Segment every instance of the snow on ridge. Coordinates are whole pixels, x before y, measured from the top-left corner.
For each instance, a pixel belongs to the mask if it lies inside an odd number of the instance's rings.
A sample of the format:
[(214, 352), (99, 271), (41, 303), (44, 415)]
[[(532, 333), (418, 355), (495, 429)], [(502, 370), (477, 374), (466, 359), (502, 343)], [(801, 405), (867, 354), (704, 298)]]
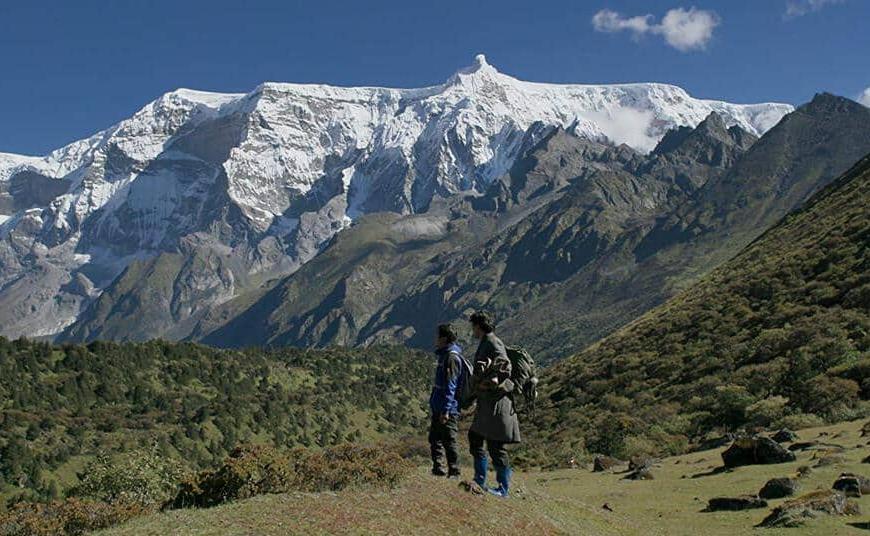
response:
[[(481, 54), (471, 66), (459, 70), (439, 86), (403, 89), (265, 82), (248, 93), (219, 93), (180, 88), (160, 96), (115, 125), (40, 157), (0, 153), (0, 185), (17, 171), (28, 170), (65, 181), (60, 194), (50, 200), (23, 198), (28, 208), (0, 218), (0, 252), (12, 229), (31, 240), (39, 257), (71, 278), (85, 262), (100, 278), (84, 291), (51, 279), (35, 283), (40, 293), (65, 298), (32, 303), (31, 316), (47, 319), (42, 331), (50, 333), (73, 322), (82, 310), (130, 261), (177, 247), (177, 241), (197, 233), (270, 251), (277, 246), (279, 254), (251, 261), (250, 272), (273, 270), (284, 275), (313, 258), (334, 234), (368, 211), (425, 212), (433, 198), (483, 188), (510, 169), (535, 125), (565, 127), (576, 135), (628, 144), (641, 151), (650, 150), (667, 129), (680, 125), (695, 126), (716, 110), (728, 125), (737, 124), (760, 135), (793, 108), (778, 104), (741, 105), (693, 98), (677, 86), (662, 84), (565, 85), (521, 81), (496, 71)], [(244, 214), (239, 233), (228, 238), (217, 232), (221, 211), (208, 210), (228, 199)], [(11, 280), (26, 271), (27, 262), (13, 259), (0, 281)], [(30, 329), (31, 317), (5, 329), (7, 333), (23, 333)], [(411, 232), (436, 232), (436, 225)]]

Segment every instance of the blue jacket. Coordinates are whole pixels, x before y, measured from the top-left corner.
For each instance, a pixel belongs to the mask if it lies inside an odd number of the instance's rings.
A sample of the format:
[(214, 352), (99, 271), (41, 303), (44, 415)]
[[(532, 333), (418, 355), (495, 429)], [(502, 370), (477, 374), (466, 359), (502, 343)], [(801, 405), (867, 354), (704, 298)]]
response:
[(435, 379), (429, 403), (432, 414), (437, 416), (442, 414), (459, 415), (460, 411), (458, 398), (459, 394), (458, 389), (461, 376), (461, 360), (462, 350), (460, 346), (454, 343), (446, 348), (435, 350), (438, 358), (438, 363), (435, 373)]

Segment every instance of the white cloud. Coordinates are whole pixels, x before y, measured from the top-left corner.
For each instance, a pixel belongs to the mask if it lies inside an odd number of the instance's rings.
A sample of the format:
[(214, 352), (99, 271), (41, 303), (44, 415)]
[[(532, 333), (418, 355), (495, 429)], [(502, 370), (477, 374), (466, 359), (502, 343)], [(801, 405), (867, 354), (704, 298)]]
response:
[(648, 135), (654, 116), (653, 111), (630, 108), (617, 108), (612, 110), (586, 113), (587, 118), (595, 123), (606, 137), (616, 144), (624, 143), (643, 152), (648, 152), (655, 148), (659, 138)]
[(844, 2), (846, 0), (788, 0), (786, 4), (786, 12), (785, 14), (787, 18), (801, 16), (811, 12), (817, 11), (827, 6)]
[(661, 35), (669, 45), (683, 52), (705, 48), (708, 43), (712, 38), (714, 29), (720, 22), (719, 16), (714, 11), (700, 10), (693, 7), (688, 9), (678, 8), (669, 10), (662, 19), (660, 23), (655, 23), (655, 18), (649, 14), (630, 17), (624, 17), (620, 13), (606, 9), (601, 10), (592, 17), (592, 24), (596, 31), (610, 33), (629, 31), (636, 40), (647, 34)]
[(602, 9), (593, 16), (592, 21), (594, 27), (597, 31), (610, 33), (627, 30), (639, 35), (649, 32), (651, 28), (649, 21), (654, 17), (651, 15), (646, 15), (627, 18), (616, 12), (608, 9)]
[(857, 96), (856, 100), (865, 106), (870, 108), (870, 87), (867, 87), (861, 94)]

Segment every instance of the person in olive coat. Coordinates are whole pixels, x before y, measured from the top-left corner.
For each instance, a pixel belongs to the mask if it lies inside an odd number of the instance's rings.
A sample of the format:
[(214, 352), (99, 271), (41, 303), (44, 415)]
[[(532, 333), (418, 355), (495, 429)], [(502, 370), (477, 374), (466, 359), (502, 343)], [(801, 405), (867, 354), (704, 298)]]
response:
[(480, 341), (474, 357), (474, 371), (471, 379), (477, 402), (476, 412), (468, 435), (470, 451), (474, 459), (475, 482), (486, 490), (487, 463), (487, 450), (496, 469), (496, 475), (499, 486), (488, 490), (492, 494), (505, 497), (509, 494), (511, 471), (506, 445), (521, 442), (519, 424), (513, 401), (514, 384), (511, 379), (511, 363), (503, 343), (494, 333), (494, 327), (490, 319), (483, 313), (477, 312), (469, 318), (475, 338)]

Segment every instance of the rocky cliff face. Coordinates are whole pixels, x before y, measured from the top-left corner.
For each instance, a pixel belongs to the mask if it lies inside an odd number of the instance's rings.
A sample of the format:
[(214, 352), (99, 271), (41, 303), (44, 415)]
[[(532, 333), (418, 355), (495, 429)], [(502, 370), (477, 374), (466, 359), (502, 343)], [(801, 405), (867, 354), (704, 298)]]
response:
[[(562, 129), (546, 129), (516, 160), (511, 170), (490, 185), (483, 195), (458, 199), (429, 211), (426, 218), (443, 217), (442, 233), (427, 240), (401, 240), (393, 230), (363, 225), (349, 229), (316, 260), (274, 286), (264, 297), (230, 302), (230, 308), (198, 325), (197, 336), (218, 345), (250, 344), (254, 341), (303, 345), (337, 343), (354, 345), (397, 340), (425, 348), (430, 343), (432, 326), (440, 321), (461, 319), (476, 308), (488, 309), (499, 319), (505, 336), (534, 350), (542, 360), (555, 359), (583, 347), (657, 305), (735, 253), (870, 150), (870, 111), (846, 99), (821, 96), (787, 117), (760, 139), (737, 127), (727, 127), (719, 114), (712, 114), (693, 129), (675, 129), (649, 154), (584, 139)], [(421, 225), (419, 215), (408, 215), (392, 225)], [(451, 224), (465, 231), (449, 232)]]
[[(600, 86), (532, 84), (500, 74), (481, 56), (442, 85), (420, 89), (353, 88), (267, 83), (246, 94), (215, 94), (182, 89), (166, 94), (120, 124), (40, 158), (0, 154), (0, 331), (8, 336), (54, 336), (80, 319), (91, 325), (68, 331), (74, 338), (178, 336), (203, 313), (271, 279), (291, 274), (319, 253), (334, 235), (364, 214), (383, 211), (414, 215), (462, 193), (480, 195), (512, 168), (533, 137), (550, 127), (560, 127), (587, 141), (625, 143), (642, 153), (650, 150), (667, 130), (678, 125), (694, 127), (715, 110), (727, 126), (738, 126), (750, 136), (764, 133), (792, 108), (781, 104), (739, 105), (692, 98), (680, 88), (656, 83)], [(103, 322), (119, 315), (126, 318), (148, 317), (137, 332), (105, 330)], [(144, 278), (161, 290), (135, 299), (127, 291)]]

